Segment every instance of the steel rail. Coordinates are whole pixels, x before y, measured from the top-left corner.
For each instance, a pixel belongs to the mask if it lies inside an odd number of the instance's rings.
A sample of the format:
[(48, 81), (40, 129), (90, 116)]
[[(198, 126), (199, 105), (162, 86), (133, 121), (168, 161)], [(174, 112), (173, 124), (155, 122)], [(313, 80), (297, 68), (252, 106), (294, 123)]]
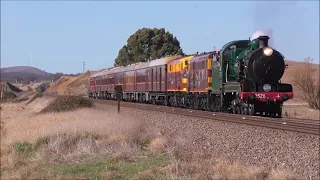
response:
[[(298, 121), (288, 119), (272, 118), (243, 115), (233, 114), (229, 114), (218, 112), (211, 112), (198, 110), (181, 108), (175, 107), (161, 106), (157, 106), (149, 104), (126, 102), (121, 101), (121, 106), (130, 108), (143, 109), (141, 110), (154, 111), (168, 113), (176, 114), (200, 118), (217, 120), (250, 125), (257, 126), (265, 127), (274, 129), (278, 129), (291, 131), (304, 133), (316, 135), (320, 135), (320, 123), (316, 121), (312, 120)], [(109, 100), (105, 100), (93, 99), (96, 103), (102, 104), (117, 105), (117, 101)]]

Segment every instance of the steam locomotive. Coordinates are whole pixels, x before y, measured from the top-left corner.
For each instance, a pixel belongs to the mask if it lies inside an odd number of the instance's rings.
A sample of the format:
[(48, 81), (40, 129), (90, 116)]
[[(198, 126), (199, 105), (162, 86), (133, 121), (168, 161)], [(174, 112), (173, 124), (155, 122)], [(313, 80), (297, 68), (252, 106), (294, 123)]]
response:
[(224, 45), (220, 51), (214, 51), (201, 54), (196, 54), (182, 57), (178, 56), (166, 57), (146, 62), (137, 63), (122, 67), (116, 67), (101, 71), (91, 76), (88, 94), (89, 98), (110, 99), (115, 99), (119, 98), (124, 101), (128, 101), (140, 103), (149, 103), (161, 105), (195, 109), (209, 111), (215, 111), (254, 116), (258, 114), (274, 117), (281, 117), (283, 102), (293, 98), (293, 89), (291, 84), (281, 83), (280, 79), (283, 75), (286, 68), (283, 55), (279, 52), (268, 45), (269, 36), (260, 36), (252, 40), (240, 40), (232, 41)]

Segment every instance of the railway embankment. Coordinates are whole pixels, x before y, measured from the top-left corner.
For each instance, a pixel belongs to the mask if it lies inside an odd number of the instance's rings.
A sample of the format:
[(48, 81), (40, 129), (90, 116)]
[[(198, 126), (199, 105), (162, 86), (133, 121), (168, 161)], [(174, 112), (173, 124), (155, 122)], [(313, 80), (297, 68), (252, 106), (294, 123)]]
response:
[[(153, 177), (164, 179), (286, 179), (319, 179), (319, 136), (307, 134), (212, 120), (168, 113), (148, 111), (122, 107), (119, 115), (116, 107), (104, 104), (97, 104), (93, 107), (71, 108), (71, 111), (39, 113), (55, 101), (57, 97), (44, 95), (38, 97), (29, 103), (25, 102), (3, 104), (1, 111), (1, 178), (8, 179), (30, 179), (41, 178), (46, 179), (59, 178), (70, 179), (74, 178), (111, 179), (149, 179)], [(80, 104), (78, 100), (74, 100), (69, 103)]]
[[(215, 159), (221, 158), (242, 163), (246, 165), (252, 165), (258, 167), (264, 167), (268, 169), (277, 169), (286, 170), (294, 172), (303, 179), (319, 179), (320, 168), (319, 163), (319, 135), (315, 135), (256, 126), (226, 122), (188, 116), (159, 112), (147, 111), (139, 109), (122, 107), (121, 112), (123, 115), (127, 115), (141, 119), (144, 123), (153, 128), (157, 129), (165, 136), (170, 138), (168, 147), (168, 151), (175, 153), (177, 157), (187, 159), (195, 153), (208, 154)], [(104, 107), (107, 112), (116, 112), (116, 106), (108, 106)], [(279, 121), (279, 119), (274, 119), (274, 121)]]

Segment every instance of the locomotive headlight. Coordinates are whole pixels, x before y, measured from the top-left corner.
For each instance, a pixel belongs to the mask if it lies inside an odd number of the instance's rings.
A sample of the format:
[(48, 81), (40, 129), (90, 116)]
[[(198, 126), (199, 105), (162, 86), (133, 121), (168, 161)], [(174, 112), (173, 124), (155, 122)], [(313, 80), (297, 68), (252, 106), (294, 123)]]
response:
[(273, 53), (273, 49), (269, 47), (267, 47), (263, 49), (263, 53), (267, 56), (271, 56)]
[(271, 85), (267, 84), (266, 83), (263, 87), (263, 89), (265, 92), (269, 92), (271, 89)]

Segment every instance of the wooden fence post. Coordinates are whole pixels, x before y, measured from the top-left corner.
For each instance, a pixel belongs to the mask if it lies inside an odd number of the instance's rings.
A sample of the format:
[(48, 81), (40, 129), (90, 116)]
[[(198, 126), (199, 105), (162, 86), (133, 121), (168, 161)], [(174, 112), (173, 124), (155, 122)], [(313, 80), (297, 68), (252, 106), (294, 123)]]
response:
[(116, 93), (118, 104), (118, 115), (120, 112), (120, 101), (122, 90), (122, 86), (120, 85), (116, 85), (114, 89)]

